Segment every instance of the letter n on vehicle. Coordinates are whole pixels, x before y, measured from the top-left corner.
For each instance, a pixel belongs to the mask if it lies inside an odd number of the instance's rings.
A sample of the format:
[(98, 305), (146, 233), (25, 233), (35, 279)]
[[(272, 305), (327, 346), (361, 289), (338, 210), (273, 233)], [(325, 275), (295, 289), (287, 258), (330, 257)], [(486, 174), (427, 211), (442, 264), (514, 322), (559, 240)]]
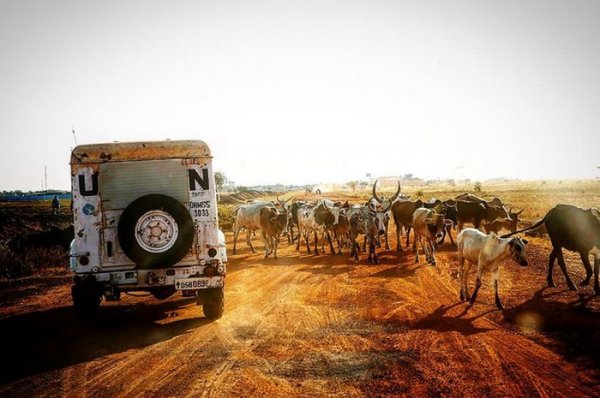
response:
[(194, 191), (197, 190), (196, 184), (199, 184), (202, 190), (209, 190), (209, 179), (208, 170), (208, 168), (201, 169), (202, 173), (201, 177), (198, 172), (194, 169), (188, 169), (189, 187), (190, 191)]

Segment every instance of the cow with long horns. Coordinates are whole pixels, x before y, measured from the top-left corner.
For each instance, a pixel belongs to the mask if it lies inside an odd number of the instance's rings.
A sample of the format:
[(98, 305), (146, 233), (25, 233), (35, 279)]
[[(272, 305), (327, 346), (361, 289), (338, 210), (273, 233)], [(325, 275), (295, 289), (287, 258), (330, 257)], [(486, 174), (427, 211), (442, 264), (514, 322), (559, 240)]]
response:
[[(399, 181), (397, 183), (397, 190), (393, 196), (389, 198), (382, 196), (381, 197), (377, 195), (376, 188), (378, 181), (377, 179), (373, 184), (372, 191), (372, 196), (367, 203), (367, 207), (368, 206), (375, 209), (375, 210), (380, 211), (385, 208), (389, 209), (394, 202), (401, 196), (401, 185)], [(385, 238), (385, 249), (390, 250), (388, 230), (389, 232), (389, 215), (388, 213), (384, 220), (385, 230), (383, 235)], [(403, 194), (401, 198), (406, 198)], [(366, 240), (365, 243), (366, 246)]]
[(351, 252), (351, 258), (357, 261), (359, 260), (358, 253), (359, 245), (357, 240), (358, 234), (364, 234), (369, 244), (369, 253), (368, 258), (369, 262), (375, 264), (379, 263), (378, 257), (376, 251), (376, 247), (380, 236), (385, 235), (385, 223), (386, 215), (389, 219), (389, 212), (391, 205), (389, 202), (385, 208), (378, 210), (376, 206), (371, 203), (364, 205), (354, 205), (348, 212), (348, 217), (350, 230)]

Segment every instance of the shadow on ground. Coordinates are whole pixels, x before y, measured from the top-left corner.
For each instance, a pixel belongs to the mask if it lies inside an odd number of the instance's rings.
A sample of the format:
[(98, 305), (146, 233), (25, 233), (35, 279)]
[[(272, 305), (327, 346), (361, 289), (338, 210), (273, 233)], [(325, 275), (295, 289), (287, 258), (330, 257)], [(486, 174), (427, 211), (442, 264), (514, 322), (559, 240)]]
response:
[(156, 322), (170, 316), (183, 305), (194, 303), (193, 298), (184, 300), (168, 301), (153, 305), (139, 304), (101, 307), (97, 317), (92, 321), (83, 322), (76, 318), (71, 307), (62, 307), (10, 317), (0, 321), (0, 329), (5, 346), (0, 359), (0, 382), (4, 383), (51, 370), (88, 361), (111, 354), (155, 344), (188, 332), (194, 328), (212, 322), (205, 318), (182, 319), (163, 324)]
[(551, 334), (561, 343), (552, 347), (568, 359), (581, 361), (584, 367), (600, 367), (600, 312), (589, 309), (587, 305), (592, 300), (600, 300), (600, 297), (589, 294), (580, 293), (569, 303), (553, 300), (551, 297), (565, 292), (545, 287), (535, 292), (531, 298), (519, 305), (503, 311), (504, 320), (524, 332)]

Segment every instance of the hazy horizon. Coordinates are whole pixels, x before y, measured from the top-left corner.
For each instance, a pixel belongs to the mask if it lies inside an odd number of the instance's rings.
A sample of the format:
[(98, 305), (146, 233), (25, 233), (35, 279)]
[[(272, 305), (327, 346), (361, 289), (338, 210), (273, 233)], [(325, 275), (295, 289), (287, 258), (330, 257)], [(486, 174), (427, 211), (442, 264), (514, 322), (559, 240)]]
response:
[(43, 1), (0, 1), (0, 157), (4, 171), (0, 176), (0, 190), (40, 190), (46, 164), (49, 188), (70, 189), (69, 154), (75, 143), (70, 129), (75, 128), (78, 144), (171, 139), (201, 139), (208, 143), (214, 155), (214, 166), (239, 185), (282, 184), (339, 183), (374, 176), (413, 174), (422, 178), (487, 180), (500, 177), (525, 180), (596, 179), (600, 174), (600, 135), (596, 130), (600, 123), (600, 2), (587, 1), (308, 1), (284, 4), (276, 1), (241, 2)]

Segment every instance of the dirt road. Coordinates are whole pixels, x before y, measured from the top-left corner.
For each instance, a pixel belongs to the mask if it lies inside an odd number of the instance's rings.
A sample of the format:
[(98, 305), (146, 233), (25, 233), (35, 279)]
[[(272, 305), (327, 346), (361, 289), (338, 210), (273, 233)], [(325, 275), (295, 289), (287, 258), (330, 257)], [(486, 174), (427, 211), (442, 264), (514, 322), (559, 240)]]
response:
[[(587, 287), (578, 293), (566, 291), (562, 276), (556, 273), (557, 288), (545, 288), (544, 267), (548, 250), (534, 243), (530, 249), (531, 267), (521, 268), (510, 262), (501, 272), (501, 296), (507, 309), (502, 312), (494, 308), (492, 289), (486, 279), (478, 302), (471, 308), (458, 301), (455, 249), (448, 245), (439, 249), (437, 267), (415, 264), (412, 253), (383, 252), (380, 265), (355, 264), (345, 256), (299, 254), (285, 243), (279, 260), (263, 260), (261, 254), (252, 255), (243, 243), (239, 255), (231, 255), (226, 290), (226, 310), (223, 318), (212, 323), (201, 316), (201, 309), (188, 299), (174, 297), (164, 302), (149, 298), (125, 297), (119, 304), (104, 304), (96, 325), (80, 324), (71, 314), (68, 285), (51, 286), (43, 294), (33, 295), (3, 306), (0, 327), (4, 342), (0, 396), (180, 396), (374, 396), (378, 395), (437, 396), (558, 396), (571, 397), (600, 395), (599, 353), (600, 299)], [(569, 257), (574, 277), (583, 270), (576, 257)]]

